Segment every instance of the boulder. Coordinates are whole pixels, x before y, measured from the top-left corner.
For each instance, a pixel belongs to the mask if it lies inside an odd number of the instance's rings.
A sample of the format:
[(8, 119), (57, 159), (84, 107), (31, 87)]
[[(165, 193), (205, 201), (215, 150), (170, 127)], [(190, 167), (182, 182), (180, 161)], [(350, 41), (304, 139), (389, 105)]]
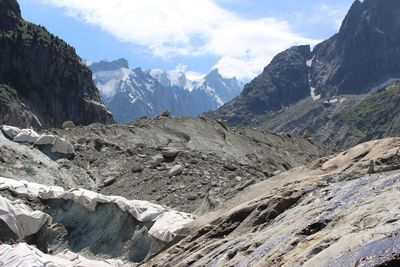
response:
[(154, 169), (160, 166), (161, 164), (164, 160), (163, 156), (161, 154), (157, 154), (157, 155), (152, 156), (150, 160), (147, 163), (147, 164), (150, 168)]
[(170, 161), (171, 162), (175, 160), (179, 153), (180, 152), (174, 149), (166, 149), (162, 151), (162, 154), (164, 158), (166, 161)]
[(198, 196), (196, 193), (190, 193), (186, 196), (187, 200), (192, 201), (193, 201), (197, 200)]
[(134, 162), (132, 166), (131, 171), (133, 173), (139, 173), (143, 171), (144, 170), (144, 166), (140, 163), (138, 162)]
[(107, 179), (103, 182), (103, 186), (106, 187), (111, 185), (116, 182), (117, 178), (118, 177), (112, 177)]
[(62, 125), (62, 129), (70, 129), (75, 128), (75, 124), (71, 121), (65, 121)]
[(64, 139), (59, 137), (56, 137), (55, 141), (51, 150), (52, 152), (64, 154), (69, 155), (74, 155), (75, 153), (75, 151), (73, 146), (71, 143)]
[(171, 115), (171, 112), (167, 111), (163, 112), (159, 115), (162, 117), (171, 117), (172, 113)]
[(237, 169), (237, 167), (231, 163), (228, 163), (224, 165), (224, 169), (228, 171), (236, 171)]
[(170, 178), (171, 177), (180, 175), (182, 172), (184, 168), (182, 165), (179, 164), (174, 166), (170, 169), (169, 174)]

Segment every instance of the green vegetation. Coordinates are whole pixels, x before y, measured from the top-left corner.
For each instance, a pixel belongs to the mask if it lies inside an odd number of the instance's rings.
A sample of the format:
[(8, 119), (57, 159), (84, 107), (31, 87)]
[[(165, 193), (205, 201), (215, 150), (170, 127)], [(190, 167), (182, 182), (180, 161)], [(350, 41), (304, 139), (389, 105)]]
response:
[(264, 115), (262, 115), (256, 116), (256, 120), (259, 121), (264, 122), (272, 120), (275, 116), (276, 115), (275, 113), (271, 111), (272, 112), (268, 112)]
[(0, 102), (4, 103), (8, 103), (13, 102), (11, 101), (17, 97), (16, 89), (15, 91), (15, 89), (8, 86), (9, 85), (0, 84)]
[(74, 48), (66, 43), (58, 37), (48, 32), (44, 26), (38, 25), (33, 24), (20, 19), (18, 24), (19, 26), (17, 30), (11, 31), (6, 31), (0, 32), (0, 42), (14, 43), (19, 46), (30, 47), (36, 46), (48, 48), (52, 53), (56, 53), (63, 58), (67, 60), (76, 60), (81, 61)]
[(400, 83), (396, 83), (392, 85), (391, 85), (386, 88), (386, 92), (392, 95), (395, 95), (400, 94)]
[(348, 125), (349, 125), (351, 133), (356, 137), (361, 139), (366, 137), (367, 133), (372, 134), (378, 137), (396, 136), (400, 135), (400, 84), (396, 83), (389, 86), (383, 90), (368, 97), (352, 109), (346, 111), (340, 115), (339, 120)]
[(367, 134), (360, 130), (354, 127), (351, 129), (351, 133), (356, 137), (357, 137), (361, 139), (366, 137), (367, 135)]

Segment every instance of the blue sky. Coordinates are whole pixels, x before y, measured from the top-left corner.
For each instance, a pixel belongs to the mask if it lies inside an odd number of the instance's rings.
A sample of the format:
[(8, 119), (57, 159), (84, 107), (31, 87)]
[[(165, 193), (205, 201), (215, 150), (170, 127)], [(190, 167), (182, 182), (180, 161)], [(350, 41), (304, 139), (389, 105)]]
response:
[(295, 44), (315, 44), (320, 40), (326, 39), (337, 31), (344, 16), (354, 0), (187, 0), (56, 0), (19, 0), (24, 18), (34, 23), (44, 25), (48, 30), (57, 35), (75, 47), (79, 55), (84, 59), (94, 61), (105, 59), (127, 58), (131, 67), (156, 68), (167, 70), (180, 69), (193, 78), (198, 77), (216, 67), (226, 76), (236, 76), (247, 81), (262, 71), (275, 54)]

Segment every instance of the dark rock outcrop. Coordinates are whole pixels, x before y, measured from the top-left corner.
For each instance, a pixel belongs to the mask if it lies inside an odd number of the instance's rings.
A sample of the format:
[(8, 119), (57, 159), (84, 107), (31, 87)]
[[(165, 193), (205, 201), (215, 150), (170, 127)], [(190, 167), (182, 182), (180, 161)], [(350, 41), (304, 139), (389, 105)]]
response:
[(0, 123), (10, 124), (22, 127), (28, 126), (37, 128), (60, 127), (64, 121), (72, 121), (77, 124), (86, 125), (95, 122), (110, 123), (114, 121), (112, 115), (102, 102), (100, 95), (91, 78), (91, 72), (82, 62), (73, 48), (57, 37), (49, 33), (44, 27), (35, 25), (25, 21), (21, 17), (20, 10), (16, 0), (0, 0), (0, 70), (1, 98), (2, 104), (0, 116)]
[(400, 64), (398, 63), (400, 59), (400, 2), (395, 0), (366, 0), (362, 3), (358, 0), (356, 0), (352, 6), (349, 12), (344, 20), (339, 33), (317, 46), (314, 51), (315, 57), (312, 67), (312, 85), (316, 88), (316, 92), (323, 95), (354, 94), (367, 93), (374, 87), (392, 78), (400, 78)]
[(266, 111), (277, 111), (284, 107), (295, 103), (309, 96), (310, 88), (308, 80), (308, 74), (309, 68), (306, 63), (311, 57), (310, 46), (295, 46), (277, 55), (265, 69), (261, 75), (257, 77), (250, 83), (246, 85), (242, 94), (219, 109), (216, 114), (234, 124), (246, 124), (248, 119), (252, 117), (265, 115)]

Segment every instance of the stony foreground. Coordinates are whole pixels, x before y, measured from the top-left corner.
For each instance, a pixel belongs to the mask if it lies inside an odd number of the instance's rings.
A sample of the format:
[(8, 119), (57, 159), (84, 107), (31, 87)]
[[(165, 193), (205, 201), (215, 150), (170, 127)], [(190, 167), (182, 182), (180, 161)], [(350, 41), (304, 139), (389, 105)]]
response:
[(189, 236), (175, 246), (148, 262), (145, 266), (397, 266), (400, 262), (399, 232), (400, 228), (400, 169), (400, 138), (368, 142), (333, 157), (324, 158), (306, 166), (288, 171), (251, 187), (223, 205), (217, 210), (200, 218), (186, 228), (184, 232)]
[[(400, 256), (399, 237), (400, 223), (400, 138), (386, 139), (368, 142), (336, 155), (323, 157), (328, 152), (307, 140), (249, 130), (230, 129), (221, 123), (200, 119), (181, 119), (160, 118), (156, 120), (141, 120), (132, 124), (117, 126), (94, 125), (66, 130), (52, 130), (45, 133), (69, 140), (74, 147), (75, 155), (66, 157), (28, 143), (17, 143), (0, 135), (2, 155), (1, 169), (10, 179), (1, 179), (0, 196), (2, 206), (0, 217), (1, 242), (0, 249), (10, 255), (22, 253), (37, 262), (45, 261), (68, 262), (67, 266), (90, 265), (121, 266), (139, 265), (144, 266), (397, 266)], [(175, 198), (177, 210), (197, 210), (198, 217), (148, 202), (127, 200), (119, 196), (138, 194), (127, 199), (151, 200), (153, 194), (139, 193), (149, 187), (155, 195), (166, 194), (158, 203)], [(202, 191), (198, 184), (202, 184), (208, 194), (200, 204), (199, 196), (183, 198), (187, 193)], [(72, 189), (81, 185), (102, 192), (116, 192), (117, 197), (81, 189)], [(239, 184), (247, 182), (246, 186), (229, 191), (233, 185), (224, 181), (235, 181)], [(176, 187), (180, 182), (184, 187), (175, 190), (172, 197), (168, 185)], [(301, 167), (289, 168), (300, 164), (301, 160), (311, 162)], [(219, 198), (219, 202), (210, 201), (212, 193)], [(15, 224), (10, 224), (10, 218), (19, 218)], [(33, 217), (35, 223), (25, 223)], [(264, 174), (263, 178), (257, 178), (257, 173)], [(31, 182), (17, 182), (22, 178)], [(199, 176), (195, 174), (197, 170), (203, 171)], [(319, 153), (322, 157), (313, 161)], [(276, 142), (284, 147), (275, 147)]]

